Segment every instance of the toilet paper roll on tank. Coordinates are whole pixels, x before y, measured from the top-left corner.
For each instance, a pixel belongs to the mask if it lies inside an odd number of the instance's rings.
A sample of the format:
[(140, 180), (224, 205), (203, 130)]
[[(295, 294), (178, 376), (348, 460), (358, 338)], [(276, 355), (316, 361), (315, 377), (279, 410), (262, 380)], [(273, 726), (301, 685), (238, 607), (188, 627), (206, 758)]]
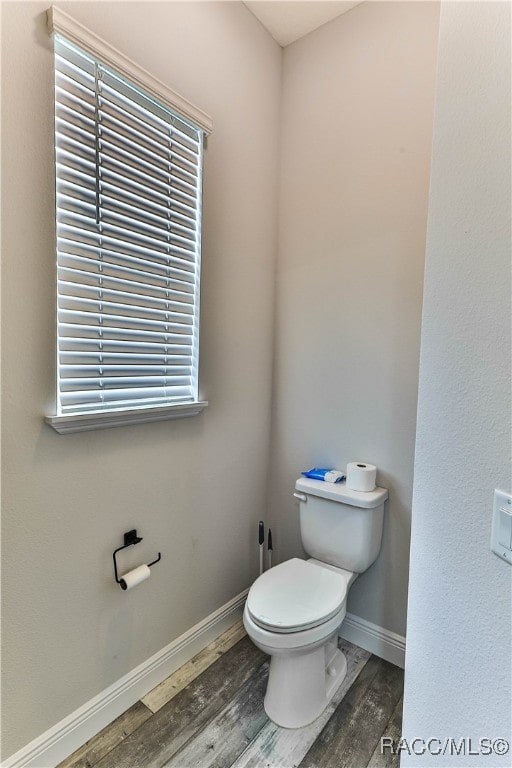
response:
[(347, 464), (346, 479), (346, 487), (352, 490), (363, 492), (369, 492), (374, 490), (376, 486), (376, 466), (363, 462), (351, 462)]

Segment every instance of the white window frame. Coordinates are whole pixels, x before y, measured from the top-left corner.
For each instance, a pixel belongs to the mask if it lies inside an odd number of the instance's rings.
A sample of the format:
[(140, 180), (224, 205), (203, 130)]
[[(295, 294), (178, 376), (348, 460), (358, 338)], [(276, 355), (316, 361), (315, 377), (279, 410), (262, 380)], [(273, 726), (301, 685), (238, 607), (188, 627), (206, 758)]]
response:
[[(201, 130), (206, 136), (212, 131), (212, 121), (210, 117), (116, 49), (111, 46), (59, 8), (51, 7), (47, 12), (48, 28), (51, 35), (56, 33), (77, 46), (111, 68), (148, 94), (167, 106)], [(97, 410), (77, 411), (63, 413), (59, 408), (57, 413), (46, 417), (46, 421), (59, 433), (76, 432), (137, 423), (186, 417), (198, 414), (207, 406), (207, 402), (197, 398), (190, 402), (163, 403), (109, 409), (104, 406)]]

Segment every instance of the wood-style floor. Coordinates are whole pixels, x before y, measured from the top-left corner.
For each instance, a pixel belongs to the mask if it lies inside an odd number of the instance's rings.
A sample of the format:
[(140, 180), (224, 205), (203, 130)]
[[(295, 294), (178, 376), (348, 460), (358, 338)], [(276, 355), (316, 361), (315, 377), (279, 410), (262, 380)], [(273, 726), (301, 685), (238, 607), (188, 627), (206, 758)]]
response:
[(401, 732), (403, 671), (396, 667), (343, 640), (338, 641), (349, 662), (347, 676), (324, 713), (312, 725), (296, 730), (283, 729), (270, 722), (262, 707), (268, 672), (268, 658), (253, 645), (239, 622), (227, 632), (163, 682), (61, 764), (61, 768), (298, 768), (398, 768), (398, 757), (380, 753), (381, 735), (397, 739)]

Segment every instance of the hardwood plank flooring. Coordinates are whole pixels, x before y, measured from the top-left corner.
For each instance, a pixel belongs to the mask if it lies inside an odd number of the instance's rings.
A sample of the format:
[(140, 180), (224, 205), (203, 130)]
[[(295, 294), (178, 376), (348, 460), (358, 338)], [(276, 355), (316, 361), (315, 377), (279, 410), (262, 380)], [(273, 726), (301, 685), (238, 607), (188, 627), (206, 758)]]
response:
[[(374, 752), (368, 764), (368, 768), (399, 768), (399, 755), (388, 750), (382, 752), (379, 743)], [(396, 742), (400, 739), (402, 731), (402, 721), (403, 695), (398, 702), (392, 715), (385, 729), (384, 735)]]
[(154, 713), (157, 711), (217, 660), (221, 656), (241, 639), (246, 633), (241, 619), (228, 630), (155, 688), (140, 700)]
[(380, 740), (383, 735), (398, 740), (401, 730), (403, 671), (348, 642), (340, 640), (339, 644), (347, 658), (347, 676), (323, 714), (311, 725), (295, 730), (280, 728), (268, 719), (263, 708), (263, 699), (268, 675), (268, 659), (246, 637), (241, 621), (172, 675), (62, 763), (57, 768), (299, 768), (398, 768), (398, 758), (387, 752), (381, 755)]
[(171, 760), (165, 764), (165, 768), (194, 768), (199, 765), (203, 768), (224, 768), (232, 765), (238, 756), (259, 732), (267, 720), (263, 706), (263, 702), (268, 674), (268, 665), (264, 664), (239, 690), (235, 696), (210, 722), (203, 731), (192, 740)]
[(152, 712), (140, 701), (131, 707), (119, 717), (76, 751), (68, 758), (59, 764), (58, 768), (90, 768), (95, 765), (107, 754), (119, 744), (130, 734), (134, 731), (144, 722), (152, 716)]
[(327, 768), (360, 768), (368, 765), (394, 709), (402, 694), (403, 680), (402, 671), (390, 664), (372, 656), (324, 728), (301, 764), (301, 768), (316, 768), (321, 765)]
[(245, 637), (165, 705), (96, 764), (100, 768), (161, 768), (190, 739), (201, 732), (215, 715), (231, 700), (242, 685), (257, 672), (258, 668), (265, 662), (265, 656)]

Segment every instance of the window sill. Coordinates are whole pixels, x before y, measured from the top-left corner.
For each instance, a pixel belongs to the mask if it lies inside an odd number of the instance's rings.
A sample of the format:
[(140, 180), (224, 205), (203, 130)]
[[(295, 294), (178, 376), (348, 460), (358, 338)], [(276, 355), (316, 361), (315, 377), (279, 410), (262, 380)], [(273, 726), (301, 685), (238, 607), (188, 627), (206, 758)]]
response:
[(152, 406), (129, 409), (124, 409), (108, 411), (95, 411), (46, 417), (45, 421), (60, 434), (74, 433), (164, 420), (190, 417), (198, 414), (204, 410), (208, 404), (207, 400), (188, 403), (183, 403), (161, 406)]

